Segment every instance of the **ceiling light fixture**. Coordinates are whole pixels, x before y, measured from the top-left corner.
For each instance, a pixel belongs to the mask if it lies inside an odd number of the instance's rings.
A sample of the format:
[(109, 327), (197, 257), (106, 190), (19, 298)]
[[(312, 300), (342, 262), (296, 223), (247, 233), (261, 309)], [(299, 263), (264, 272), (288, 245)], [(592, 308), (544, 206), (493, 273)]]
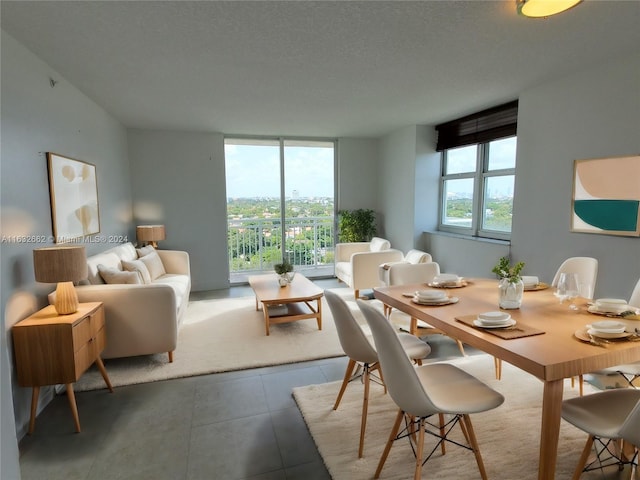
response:
[(573, 7), (582, 2), (582, 0), (516, 0), (518, 13), (526, 17), (539, 18), (548, 17), (563, 12)]

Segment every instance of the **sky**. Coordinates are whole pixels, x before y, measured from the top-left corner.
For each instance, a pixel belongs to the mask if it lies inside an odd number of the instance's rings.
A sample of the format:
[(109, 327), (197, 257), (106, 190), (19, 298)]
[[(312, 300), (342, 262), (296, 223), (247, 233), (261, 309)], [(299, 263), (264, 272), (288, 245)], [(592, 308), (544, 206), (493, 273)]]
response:
[[(227, 198), (280, 197), (280, 158), (278, 146), (231, 145), (227, 143), (225, 147)], [(299, 197), (334, 197), (334, 154), (333, 143), (330, 148), (318, 147), (285, 146), (285, 197), (291, 197), (296, 190)]]

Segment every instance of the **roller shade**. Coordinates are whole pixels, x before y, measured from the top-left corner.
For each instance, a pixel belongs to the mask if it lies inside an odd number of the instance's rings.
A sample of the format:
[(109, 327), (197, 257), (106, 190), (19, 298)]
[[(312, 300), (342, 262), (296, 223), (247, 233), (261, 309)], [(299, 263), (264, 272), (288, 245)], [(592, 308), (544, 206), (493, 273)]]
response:
[(511, 102), (435, 126), (438, 136), (436, 151), (442, 151), (446, 149), (485, 142), (516, 135), (517, 129), (518, 100)]

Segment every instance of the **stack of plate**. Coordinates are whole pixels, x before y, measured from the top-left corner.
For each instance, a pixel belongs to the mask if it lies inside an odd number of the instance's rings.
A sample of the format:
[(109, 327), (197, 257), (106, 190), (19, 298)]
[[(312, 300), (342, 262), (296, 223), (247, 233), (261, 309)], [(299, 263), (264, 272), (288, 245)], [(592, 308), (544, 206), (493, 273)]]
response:
[(515, 325), (516, 321), (507, 313), (499, 311), (492, 311), (479, 314), (477, 319), (474, 321), (474, 325), (485, 328), (502, 328), (511, 326)]
[(539, 278), (536, 276), (521, 276), (525, 289), (530, 288), (535, 288), (539, 283)]
[(595, 300), (595, 306), (596, 310), (600, 313), (619, 314), (629, 309), (629, 307), (626, 300), (622, 299), (608, 298), (603, 298)]
[(440, 290), (420, 290), (415, 292), (413, 299), (415, 303), (426, 304), (436, 304), (447, 303), (450, 299), (444, 291)]
[(462, 278), (455, 274), (439, 274), (434, 277), (432, 283), (433, 285), (444, 286), (457, 286), (462, 282)]
[(623, 323), (611, 320), (606, 320), (592, 323), (587, 333), (591, 335), (597, 336), (603, 338), (620, 338), (629, 335), (625, 331), (626, 325)]

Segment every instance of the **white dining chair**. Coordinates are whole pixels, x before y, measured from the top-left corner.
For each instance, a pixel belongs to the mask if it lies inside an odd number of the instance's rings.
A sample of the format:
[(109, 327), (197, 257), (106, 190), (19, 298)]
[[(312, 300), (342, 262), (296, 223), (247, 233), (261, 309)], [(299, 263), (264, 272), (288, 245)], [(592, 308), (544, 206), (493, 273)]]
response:
[(598, 260), (591, 257), (570, 257), (565, 260), (556, 271), (552, 283), (553, 287), (557, 286), (559, 278), (561, 273), (574, 273), (578, 275), (578, 280), (580, 292), (580, 296), (587, 299), (593, 299), (597, 277), (598, 269)]
[[(555, 273), (551, 286), (557, 286), (561, 273), (575, 273), (578, 277), (578, 285), (581, 297), (588, 299), (593, 299), (597, 277), (598, 267), (598, 260), (592, 257), (569, 257), (562, 263)], [(578, 379), (580, 395), (583, 395), (583, 376), (579, 374)], [(571, 387), (575, 386), (575, 378), (571, 377)]]
[[(440, 447), (443, 456), (446, 452), (445, 441), (466, 448), (474, 453), (480, 474), (483, 480), (488, 479), (469, 414), (488, 411), (498, 407), (505, 401), (503, 396), (473, 376), (459, 368), (447, 363), (437, 363), (414, 367), (404, 350), (393, 327), (384, 316), (382, 312), (363, 301), (357, 300), (358, 305), (371, 329), (389, 394), (399, 408), (392, 429), (373, 478), (379, 478), (381, 472), (394, 441), (408, 436), (415, 453), (415, 466), (414, 479), (420, 479), (423, 465), (431, 457), (430, 453), (423, 459), (425, 433), (436, 438), (436, 445), (432, 447), (431, 454)], [(449, 439), (448, 435), (456, 425), (460, 426), (464, 437), (468, 445)], [(428, 418), (437, 415), (440, 420), (437, 425)], [(403, 418), (405, 423), (404, 431), (399, 433)], [(444, 424), (444, 414), (449, 417)]]
[[(395, 264), (390, 267), (388, 273), (388, 277), (389, 286), (399, 285), (420, 284), (425, 285), (433, 281), (436, 276), (440, 274), (440, 268), (438, 262), (425, 262), (427, 263), (407, 264)], [(410, 331), (410, 333), (418, 336), (435, 335), (433, 334), (447, 335), (443, 331), (427, 323), (423, 323), (423, 327), (419, 327), (414, 331)], [(451, 337), (456, 343), (462, 355), (465, 356), (464, 346), (461, 341), (455, 338)], [(388, 318), (392, 311), (392, 307), (384, 304), (384, 312)], [(411, 323), (416, 319), (410, 318)]]
[[(333, 317), (338, 335), (339, 341), (345, 353), (349, 358), (343, 381), (334, 405), (333, 410), (338, 408), (348, 383), (357, 378), (362, 378), (364, 389), (358, 457), (363, 457), (364, 441), (366, 427), (371, 373), (380, 369), (377, 352), (373, 345), (355, 319), (346, 301), (334, 292), (325, 289), (325, 296)], [(422, 359), (428, 356), (431, 351), (430, 346), (413, 335), (402, 333), (398, 336), (406, 356), (420, 365)], [(362, 368), (362, 375), (354, 375), (357, 365)], [(384, 385), (384, 380), (381, 375), (380, 382)]]
[(628, 303), (632, 306), (637, 308), (640, 309), (640, 280), (639, 278), (632, 292)]
[[(578, 480), (583, 472), (594, 470), (602, 470), (606, 467), (615, 466), (621, 471), (626, 464), (631, 465), (631, 480), (636, 478), (638, 462), (638, 447), (640, 443), (640, 390), (622, 389), (614, 389), (600, 392), (585, 396), (572, 398), (563, 402), (561, 413), (563, 419), (588, 434), (587, 440), (573, 475), (572, 480)], [(595, 451), (596, 459), (587, 464), (588, 459), (591, 453), (592, 446)], [(625, 448), (624, 444), (620, 446), (620, 440), (629, 444), (629, 448)], [(630, 449), (632, 453), (630, 460), (627, 456)]]

